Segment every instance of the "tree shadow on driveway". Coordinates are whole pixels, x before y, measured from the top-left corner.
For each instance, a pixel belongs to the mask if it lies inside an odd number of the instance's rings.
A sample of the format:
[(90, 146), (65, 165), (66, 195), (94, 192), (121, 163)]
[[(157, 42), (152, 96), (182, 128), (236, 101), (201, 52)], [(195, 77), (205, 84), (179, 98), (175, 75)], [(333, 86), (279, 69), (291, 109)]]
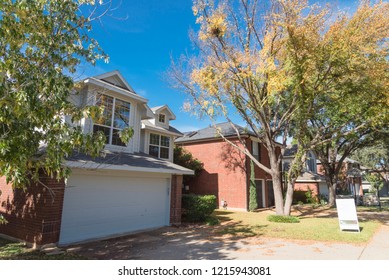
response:
[(214, 232), (220, 229), (221, 226), (215, 228), (203, 225), (185, 225), (178, 227), (166, 227), (159, 229), (106, 240), (96, 241), (88, 243), (71, 246), (67, 248), (67, 252), (73, 252), (90, 259), (137, 260), (195, 260), (210, 259), (215, 260), (230, 259), (228, 256), (228, 251), (238, 249), (233, 241), (229, 238), (225, 238), (221, 235)]

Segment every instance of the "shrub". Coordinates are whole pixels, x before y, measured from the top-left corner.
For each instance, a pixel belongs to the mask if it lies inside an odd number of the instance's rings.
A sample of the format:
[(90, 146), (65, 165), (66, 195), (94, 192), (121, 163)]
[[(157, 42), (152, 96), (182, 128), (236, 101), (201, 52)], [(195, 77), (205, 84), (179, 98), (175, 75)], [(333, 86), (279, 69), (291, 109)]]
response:
[(273, 215), (269, 215), (267, 218), (267, 220), (271, 222), (284, 223), (298, 223), (300, 222), (298, 218), (298, 217), (293, 216), (289, 216)]
[(218, 218), (213, 216), (209, 216), (205, 219), (205, 223), (210, 226), (212, 226), (220, 224), (220, 222)]
[(182, 197), (183, 219), (189, 222), (204, 222), (213, 212), (217, 208), (216, 195), (205, 195), (203, 196), (191, 194), (184, 194)]
[(305, 195), (307, 203), (313, 204), (317, 204), (318, 200), (317, 197), (313, 196), (313, 194), (312, 190), (308, 188), (308, 191), (305, 192)]
[(0, 226), (2, 224), (6, 224), (7, 222), (7, 221), (0, 213)]

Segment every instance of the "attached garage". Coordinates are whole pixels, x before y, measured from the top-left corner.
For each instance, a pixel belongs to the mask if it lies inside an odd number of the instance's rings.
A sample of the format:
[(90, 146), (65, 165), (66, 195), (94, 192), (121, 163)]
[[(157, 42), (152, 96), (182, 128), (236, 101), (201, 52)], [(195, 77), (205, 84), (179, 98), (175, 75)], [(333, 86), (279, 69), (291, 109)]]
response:
[(170, 201), (170, 175), (163, 175), (146, 174), (130, 172), (114, 172), (109, 175), (91, 171), (74, 170), (66, 184), (59, 244), (66, 244), (114, 235), (118, 235), (130, 232), (160, 227), (169, 225)]
[(193, 175), (193, 171), (167, 161), (161, 160), (142, 154), (130, 154), (109, 152), (102, 158), (93, 158), (80, 154), (69, 159), (66, 164), (73, 171), (66, 181), (62, 180), (58, 181), (43, 173), (40, 180), (44, 185), (35, 185), (27, 186), (25, 190), (13, 190), (11, 185), (6, 183), (5, 178), (0, 177), (0, 187), (2, 191), (0, 198), (0, 212), (10, 222), (0, 226), (0, 234), (24, 240), (34, 246), (55, 243), (63, 245), (97, 239), (101, 239), (181, 223), (181, 202), (182, 178), (184, 174)]

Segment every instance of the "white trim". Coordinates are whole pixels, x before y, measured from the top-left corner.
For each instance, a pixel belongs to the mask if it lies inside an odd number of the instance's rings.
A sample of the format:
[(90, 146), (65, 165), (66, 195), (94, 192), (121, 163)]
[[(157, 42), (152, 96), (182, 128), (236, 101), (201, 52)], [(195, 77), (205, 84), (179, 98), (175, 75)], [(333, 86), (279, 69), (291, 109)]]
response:
[(89, 78), (83, 81), (86, 84), (91, 84), (107, 89), (131, 98), (135, 99), (135, 100), (147, 103), (148, 101), (148, 99), (146, 99), (132, 92), (123, 89), (105, 82), (94, 78)]
[(145, 125), (147, 124), (142, 123), (142, 129), (145, 129), (153, 131), (158, 133), (161, 134), (161, 133), (166, 135), (167, 136), (175, 136), (179, 137), (183, 136), (183, 134), (175, 133), (160, 127), (156, 127)]
[(155, 168), (138, 167), (134, 166), (122, 165), (116, 165), (100, 163), (90, 162), (81, 162), (65, 161), (64, 166), (72, 168), (76, 168), (94, 170), (102, 169), (109, 170), (132, 171), (139, 172), (160, 173), (164, 174), (183, 175), (194, 175), (194, 171), (184, 168), (181, 170), (176, 169), (172, 170), (171, 169)]

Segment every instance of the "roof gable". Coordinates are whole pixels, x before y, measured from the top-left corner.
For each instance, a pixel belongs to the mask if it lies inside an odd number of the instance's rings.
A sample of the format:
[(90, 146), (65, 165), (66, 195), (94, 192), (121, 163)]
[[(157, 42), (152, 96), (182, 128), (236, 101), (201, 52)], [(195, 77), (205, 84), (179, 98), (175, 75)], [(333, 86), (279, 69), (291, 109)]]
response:
[[(169, 120), (175, 120), (176, 118), (175, 114), (172, 111), (169, 107), (168, 105), (161, 105), (163, 106), (159, 106), (151, 108), (151, 109), (155, 115), (157, 115), (162, 112), (165, 113), (167, 112), (169, 116), (168, 117)], [(163, 112), (164, 111), (166, 112)]]
[(135, 93), (134, 89), (131, 87), (118, 70), (113, 71), (109, 72), (96, 76), (93, 77), (96, 79), (97, 79), (101, 80), (105, 82), (121, 88), (132, 92)]

